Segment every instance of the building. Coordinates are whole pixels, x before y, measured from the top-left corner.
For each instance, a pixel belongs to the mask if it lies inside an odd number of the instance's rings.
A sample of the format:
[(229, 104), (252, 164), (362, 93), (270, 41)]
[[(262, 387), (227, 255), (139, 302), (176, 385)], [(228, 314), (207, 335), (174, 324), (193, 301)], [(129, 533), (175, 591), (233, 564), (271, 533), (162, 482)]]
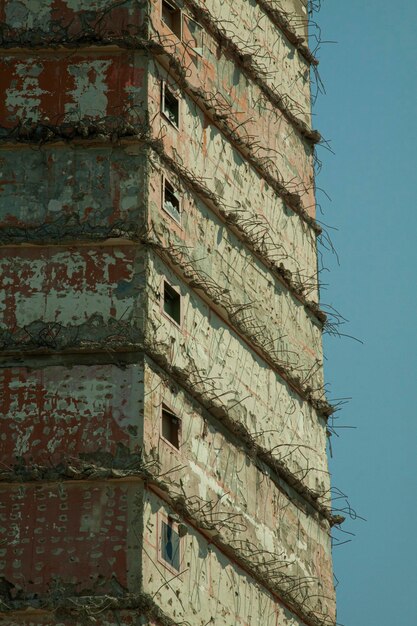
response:
[(307, 46), (306, 0), (84, 0), (3, 0), (1, 11), (0, 193), (1, 294), (0, 319), (2, 411), (0, 509), (4, 541), (0, 547), (1, 624), (17, 626), (146, 625), (236, 626), (331, 626), (335, 621), (330, 532), (337, 519), (332, 515), (326, 453), (327, 418), (333, 410), (324, 396), (321, 335), (325, 318), (318, 305), (315, 203), (313, 164), (318, 133), (311, 128), (310, 68), (316, 61)]

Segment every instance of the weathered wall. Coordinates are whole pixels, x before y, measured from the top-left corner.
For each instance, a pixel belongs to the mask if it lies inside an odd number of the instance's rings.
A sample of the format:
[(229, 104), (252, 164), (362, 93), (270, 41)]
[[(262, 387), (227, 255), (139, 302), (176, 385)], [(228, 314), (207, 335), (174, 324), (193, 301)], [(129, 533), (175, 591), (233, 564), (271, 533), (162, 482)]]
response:
[[(278, 28), (265, 2), (183, 0), (183, 42), (161, 20), (161, 1), (57, 0), (6, 0), (0, 5), (1, 87), (5, 97), (0, 105), (0, 324), (2, 415), (0, 450), (3, 501), (0, 515), (8, 542), (0, 547), (2, 610), (13, 609), (0, 623), (30, 626), (80, 626), (87, 614), (72, 598), (100, 607), (93, 616), (105, 626), (198, 624), (284, 626), (334, 624), (334, 606), (328, 512), (329, 479), (325, 454), (326, 421), (317, 408), (323, 382), (320, 328), (313, 301), (318, 301), (313, 163), (315, 133), (311, 131), (308, 54), (285, 28)], [(166, 568), (159, 555), (160, 517), (173, 511), (186, 525), (180, 576)], [(182, 222), (179, 226), (161, 210), (161, 173), (169, 175), (183, 191)], [(161, 115), (161, 79), (180, 87), (180, 123), (178, 132)], [(162, 401), (178, 413), (183, 423), (179, 451), (160, 437)], [(165, 277), (181, 291), (182, 322), (177, 325), (162, 312), (161, 289)], [(225, 20), (219, 31), (206, 18), (200, 51), (191, 40), (193, 5)], [(305, 35), (304, 0), (271, 1), (272, 8), (284, 6), (286, 22)], [(237, 304), (253, 315), (252, 331), (263, 337), (262, 347), (238, 319)], [(282, 603), (293, 582), (293, 615)], [(283, 372), (299, 367), (300, 381)], [(269, 75), (253, 74), (261, 64)], [(267, 360), (283, 355), (279, 366)]]
[(7, 247), (0, 251), (1, 282), (0, 311), (1, 346), (4, 351), (44, 349), (72, 349), (76, 347), (87, 350), (98, 347), (136, 344), (141, 334), (145, 309), (143, 294), (145, 287), (144, 256), (133, 246), (118, 248), (107, 246), (94, 248), (90, 246), (66, 249), (50, 247)]
[(291, 28), (298, 36), (308, 40), (308, 0), (267, 0), (267, 4), (274, 10), (280, 13), (286, 20), (289, 24)]
[(93, 593), (99, 595), (110, 593), (117, 596), (123, 594), (127, 588), (135, 592), (140, 582), (140, 531), (142, 515), (142, 490), (140, 484), (98, 483), (83, 481), (79, 483), (51, 483), (1, 486), (1, 520), (7, 542), (1, 549), (0, 575), (8, 581), (12, 598), (34, 594), (52, 594), (72, 595)]
[(40, 3), (32, 0), (3, 0), (0, 4), (0, 19), (11, 31), (9, 35), (34, 44), (49, 40), (54, 41), (62, 39), (67, 43), (81, 38), (92, 32), (103, 37), (120, 36), (125, 33), (135, 34), (143, 28), (145, 2), (138, 2), (134, 0), (126, 0), (122, 3), (109, 0), (44, 0)]
[(0, 452), (0, 460), (3, 469), (18, 465), (28, 465), (30, 469), (35, 464), (53, 468), (63, 462), (70, 463), (81, 457), (108, 466), (127, 467), (134, 456), (139, 454), (143, 445), (143, 373), (141, 364), (133, 364), (123, 369), (113, 364), (81, 365), (74, 364), (70, 366), (48, 366), (41, 369), (30, 369), (22, 367), (0, 369), (0, 394), (2, 398)]
[[(275, 575), (278, 583), (280, 573), (297, 580), (305, 580), (313, 598), (321, 591), (324, 597), (331, 597), (333, 586), (331, 560), (331, 549), (328, 523), (320, 520), (293, 491), (283, 488), (282, 481), (264, 466), (248, 458), (248, 449), (242, 446), (237, 437), (225, 429), (196, 403), (181, 388), (172, 386), (161, 378), (161, 372), (147, 359), (145, 365), (145, 388), (152, 390), (145, 398), (145, 453), (149, 459), (158, 460), (158, 473), (172, 497), (182, 496), (197, 518), (214, 527), (224, 543), (232, 548), (240, 558), (253, 563), (262, 572), (269, 571), (262, 564), (276, 558)], [(160, 432), (160, 413), (163, 402), (181, 419), (181, 444), (178, 450), (164, 440)]]
[(107, 54), (102, 51), (72, 54), (57, 52), (41, 53), (30, 56), (26, 53), (20, 55), (4, 56), (0, 58), (0, 90), (5, 95), (0, 104), (0, 122), (2, 127), (8, 129), (13, 128), (23, 121), (27, 123), (39, 121), (47, 122), (53, 125), (78, 122), (84, 118), (95, 121), (111, 116), (116, 122), (120, 118), (120, 124), (143, 122), (146, 95), (144, 88), (146, 73), (145, 58), (141, 52), (130, 52)]
[[(309, 226), (302, 221), (299, 216), (289, 209), (265, 181), (256, 176), (244, 163), (240, 156), (235, 155), (235, 163), (229, 158), (227, 142), (220, 141), (217, 154), (214, 147), (204, 158), (198, 156), (198, 144), (194, 145), (195, 157), (199, 161), (193, 165), (194, 170), (193, 177), (213, 193), (217, 199), (225, 220), (234, 225), (242, 232), (241, 238), (245, 238), (260, 249), (264, 259), (277, 265), (281, 263), (293, 276), (294, 282), (304, 288), (307, 296), (317, 302), (318, 290), (316, 271), (316, 236)], [(170, 129), (165, 141), (167, 152), (176, 162), (178, 158), (176, 145), (181, 146), (181, 140), (175, 133), (174, 129)], [(182, 147), (181, 151), (187, 159), (187, 165), (191, 158)], [(213, 174), (213, 179), (205, 179), (208, 173)]]
[[(266, 206), (280, 207), (282, 212), (283, 204), (277, 197), (277, 193), (265, 182), (262, 176), (253, 166), (249, 164), (238, 150), (187, 94), (182, 93), (181, 102), (181, 132), (177, 133), (159, 114), (160, 104), (161, 80), (166, 79), (166, 72), (150, 62), (149, 75), (149, 114), (153, 123), (154, 135), (163, 137), (165, 148), (170, 156), (177, 160), (198, 178), (203, 179), (209, 188), (220, 196), (227, 207), (233, 206), (246, 209), (251, 206), (253, 212), (263, 214)], [(280, 136), (278, 146), (276, 143), (268, 157), (273, 157), (268, 167), (276, 179), (282, 182), (289, 192), (299, 194), (304, 208), (307, 212), (314, 204), (311, 155), (299, 149), (293, 151)], [(265, 129), (257, 128), (255, 137)], [(182, 140), (183, 135), (188, 138), (187, 143)], [(291, 215), (292, 209), (286, 209)]]
[[(151, 344), (164, 351), (170, 363), (184, 372), (194, 371), (200, 375), (204, 385), (215, 397), (219, 396), (223, 405), (237, 407), (240, 422), (252, 433), (256, 433), (260, 445), (275, 452), (277, 458), (284, 458), (294, 474), (314, 490), (328, 493), (329, 481), (325, 454), (326, 438), (325, 420), (319, 417), (315, 409), (290, 388), (288, 384), (245, 344), (239, 336), (168, 268), (155, 256), (151, 256), (149, 263), (148, 285), (149, 307), (146, 334)], [(161, 312), (161, 288), (165, 277), (181, 291), (182, 322), (181, 329)]]
[[(285, 181), (286, 168), (292, 171), (289, 191), (303, 193), (305, 188), (310, 191), (309, 199), (305, 202), (310, 212), (314, 215), (314, 197), (311, 192), (312, 186), (313, 147), (281, 110), (274, 106), (262, 91), (259, 85), (248, 77), (238, 59), (234, 56), (211, 35), (205, 31), (202, 36), (202, 55), (195, 53), (193, 40), (188, 28), (190, 17), (184, 11), (183, 28), (183, 43), (178, 40), (160, 19), (158, 0), (154, 0), (151, 5), (152, 9), (151, 15), (153, 28), (151, 38), (163, 45), (165, 50), (176, 59), (185, 74), (187, 82), (195, 98), (199, 94), (208, 108), (210, 117), (214, 116), (217, 124), (226, 123), (252, 150), (257, 159), (278, 175), (281, 171)], [(168, 69), (170, 74), (174, 74), (171, 60), (168, 64), (161, 54), (158, 58)], [(244, 10), (248, 10), (250, 3), (244, 3)]]
[[(70, 617), (61, 611), (56, 615), (40, 614), (28, 615), (25, 613), (15, 615), (14, 617), (8, 616), (4, 618), (0, 614), (0, 626), (85, 626), (85, 614), (83, 613), (78, 617)], [(103, 609), (92, 609), (92, 618), (96, 620), (95, 616), (99, 611), (100, 617), (100, 626), (159, 626), (157, 622), (149, 621), (146, 617), (130, 612), (118, 610), (114, 611), (110, 611)]]
[(177, 623), (187, 619), (196, 626), (203, 626), (213, 619), (216, 626), (244, 625), (259, 626), (300, 626), (301, 622), (283, 607), (277, 605), (274, 597), (259, 585), (238, 566), (226, 557), (201, 534), (192, 527), (188, 525), (188, 533), (183, 539), (182, 575), (176, 578), (168, 571), (162, 573), (170, 581), (168, 587), (161, 587), (161, 567), (157, 560), (157, 529), (161, 513), (168, 515), (170, 511), (159, 498), (150, 492), (146, 492), (144, 510), (145, 548), (143, 554), (143, 563), (146, 574), (143, 582), (145, 591), (153, 595), (161, 607)]
[(0, 241), (5, 243), (15, 241), (61, 241), (65, 238), (82, 239), (132, 234), (139, 230), (143, 221), (146, 182), (145, 173), (145, 157), (140, 146), (109, 146), (97, 145), (45, 145), (35, 150), (31, 147), (21, 146), (14, 150), (9, 147), (0, 149), (1, 192), (0, 197)]
[[(232, 38), (243, 54), (251, 54), (262, 78), (273, 90), (282, 95), (290, 109), (307, 124), (311, 124), (310, 92), (309, 77), (309, 64), (285, 36), (281, 30), (268, 18), (256, 2), (241, 2), (237, 3), (232, 0), (221, 1), (217, 0), (209, 0), (204, 4), (219, 24), (225, 23), (228, 36)], [(259, 28), (254, 28), (255, 23)]]
[[(154, 158), (152, 162), (149, 195), (149, 211), (152, 227), (152, 232), (156, 234), (163, 248), (186, 267), (192, 266), (201, 277), (204, 292), (204, 280), (217, 291), (218, 303), (223, 300), (228, 314), (233, 314), (243, 305), (242, 315), (236, 314), (236, 319), (247, 319), (248, 332), (259, 339), (261, 330), (264, 337), (265, 351), (288, 369), (292, 370), (314, 388), (319, 389), (323, 387), (321, 327), (294, 296), (233, 233), (198, 197), (185, 187), (181, 187), (182, 212), (180, 228), (166, 212), (162, 210), (162, 177), (164, 173), (176, 185), (177, 179)], [(229, 317), (232, 324), (235, 318)], [(297, 242), (294, 238), (294, 249)]]

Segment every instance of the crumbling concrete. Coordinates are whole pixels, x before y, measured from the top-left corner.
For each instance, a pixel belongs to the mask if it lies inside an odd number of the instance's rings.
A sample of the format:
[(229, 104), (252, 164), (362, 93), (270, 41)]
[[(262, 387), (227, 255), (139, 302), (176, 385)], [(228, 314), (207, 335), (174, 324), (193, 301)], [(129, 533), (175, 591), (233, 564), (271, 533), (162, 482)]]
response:
[(64, 460), (69, 460), (96, 453), (107, 454), (113, 463), (117, 457), (123, 458), (123, 452), (126, 448), (131, 455), (141, 453), (143, 445), (143, 367), (135, 363), (123, 369), (113, 364), (97, 364), (95, 365), (51, 366), (40, 369), (30, 369), (23, 367), (5, 368), (0, 371), (1, 393), (3, 399), (1, 461), (3, 470), (18, 465), (44, 465), (54, 467)]
[[(244, 49), (246, 54), (251, 56), (259, 71), (260, 75), (273, 91), (278, 91), (288, 104), (301, 119), (310, 125), (311, 121), (309, 78), (310, 64), (305, 58), (288, 39), (283, 31), (276, 28), (275, 24), (266, 17), (265, 13), (257, 2), (246, 2), (239, 6), (231, 0), (222, 1), (216, 0), (208, 0), (205, 4), (206, 8), (217, 22), (224, 22), (227, 33), (239, 48)], [(307, 8), (300, 1), (301, 9), (298, 20), (306, 27), (307, 23)], [(254, 24), (260, 25), (254, 29)]]
[[(0, 235), (7, 244), (7, 234), (11, 241), (16, 241), (17, 229), (22, 229), (21, 241), (29, 242), (31, 234), (33, 243), (53, 243), (66, 238), (81, 239), (91, 237), (99, 238), (101, 233), (106, 239), (117, 233), (117, 229), (134, 232), (134, 225), (138, 226), (140, 216), (143, 212), (145, 181), (145, 155), (132, 146), (115, 146), (91, 145), (87, 148), (81, 145), (63, 145), (59, 147), (47, 145), (35, 151), (30, 147), (0, 151), (0, 166), (2, 174), (2, 197), (4, 205)], [(10, 233), (7, 229), (16, 229)]]
[(244, 2), (133, 0), (61, 0), (40, 4), (27, 0), (5, 0), (0, 9), (0, 81), (5, 97), (0, 106), (0, 315), (2, 434), (0, 439), (1, 523), (8, 542), (0, 547), (0, 623), (17, 626), (162, 625), (335, 626), (330, 530), (340, 519), (332, 515), (326, 453), (327, 419), (333, 410), (324, 393), (321, 333), (325, 317), (319, 307), (316, 241), (321, 229), (315, 218), (314, 145), (321, 137), (311, 126), (309, 71), (315, 59), (307, 47), (307, 6), (302, 0)]
[[(175, 275), (165, 267), (157, 257), (150, 257), (148, 279), (150, 302), (146, 333), (149, 341), (161, 345), (172, 365), (185, 373), (193, 366), (197, 368), (208, 385), (213, 387), (215, 395), (222, 397), (226, 405), (239, 406), (240, 420), (251, 432), (255, 432), (267, 449), (277, 450), (282, 442), (279, 432), (288, 433), (282, 437), (295, 449), (289, 456), (289, 463), (295, 463), (294, 472), (300, 474), (308, 473), (307, 480), (321, 491), (328, 491), (326, 461), (323, 453), (326, 444), (325, 421), (318, 416), (315, 408), (298, 394), (252, 350), (242, 340), (237, 333), (226, 324), (194, 293), (184, 284), (178, 281)], [(187, 329), (187, 336), (163, 315), (160, 304), (161, 284), (165, 277), (179, 288), (183, 304), (183, 314), (182, 327)], [(315, 470), (306, 473), (303, 446), (310, 447), (320, 453), (314, 463)], [(277, 429), (277, 414), (281, 417)], [(288, 447), (283, 453), (288, 457)], [(267, 388), (268, 394), (263, 393)], [(319, 476), (314, 478), (317, 471)]]

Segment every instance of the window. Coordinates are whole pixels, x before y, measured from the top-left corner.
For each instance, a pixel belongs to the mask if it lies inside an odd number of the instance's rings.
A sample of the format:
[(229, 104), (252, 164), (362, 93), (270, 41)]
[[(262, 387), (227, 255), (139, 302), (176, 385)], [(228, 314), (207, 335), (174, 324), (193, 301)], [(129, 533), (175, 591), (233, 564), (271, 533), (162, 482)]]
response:
[(162, 560), (171, 566), (174, 570), (179, 571), (180, 569), (180, 537), (178, 532), (173, 528), (177, 526), (169, 516), (166, 523), (163, 519), (161, 522), (160, 553)]
[(164, 439), (177, 449), (179, 449), (180, 443), (180, 432), (181, 420), (163, 404), (162, 406), (161, 419), (161, 434)]
[(163, 201), (162, 205), (164, 210), (175, 220), (180, 223), (181, 221), (181, 214), (180, 195), (171, 183), (164, 177), (163, 182)]
[(174, 4), (165, 0), (162, 0), (162, 20), (173, 33), (181, 40), (182, 34), (182, 19), (181, 10)]
[(179, 127), (179, 100), (165, 82), (163, 82), (162, 85), (161, 110), (164, 115), (173, 126), (178, 129)]
[(192, 48), (194, 52), (201, 56), (202, 56), (203, 52), (203, 29), (200, 24), (191, 19), (188, 19), (187, 23), (189, 34), (189, 42), (188, 39), (188, 32), (187, 35), (187, 44)]
[(180, 295), (168, 282), (164, 281), (163, 286), (163, 309), (166, 314), (174, 321), (180, 326), (181, 320), (181, 299)]

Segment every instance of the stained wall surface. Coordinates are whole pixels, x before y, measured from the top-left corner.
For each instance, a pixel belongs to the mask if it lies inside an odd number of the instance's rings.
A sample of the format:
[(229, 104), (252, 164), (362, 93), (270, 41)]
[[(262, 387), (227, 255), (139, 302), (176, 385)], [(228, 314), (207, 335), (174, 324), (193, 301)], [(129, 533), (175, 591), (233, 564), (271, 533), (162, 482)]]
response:
[(137, 146), (75, 145), (65, 144), (61, 146), (46, 145), (36, 150), (29, 146), (23, 146), (18, 149), (0, 148), (0, 166), (2, 174), (2, 227), (0, 233), (3, 242), (52, 242), (66, 238), (70, 239), (107, 238), (113, 235), (139, 230), (143, 221), (145, 190), (145, 157)]
[(143, 416), (143, 370), (141, 364), (134, 364), (122, 369), (111, 364), (52, 366), (33, 369), (22, 367), (3, 368), (0, 373), (2, 402), (1, 428), (0, 457), (3, 468), (21, 464), (54, 466), (65, 460), (74, 463), (81, 455), (87, 459), (106, 459), (106, 455), (115, 463), (117, 458), (119, 465), (128, 462), (130, 455), (139, 454), (142, 448)]
[(139, 485), (129, 485), (81, 481), (77, 483), (8, 486), (2, 489), (1, 502), (1, 520), (7, 539), (6, 547), (2, 549), (1, 574), (17, 595), (20, 590), (27, 594), (52, 594), (60, 590), (64, 593), (77, 595), (91, 593), (99, 595), (115, 592), (119, 594), (122, 589), (135, 590), (139, 584), (140, 564), (138, 549), (141, 537), (135, 538), (131, 522), (136, 519), (140, 529), (141, 511), (141, 490)]
[[(8, 542), (0, 546), (0, 624), (18, 626), (81, 626), (88, 618), (106, 626), (173, 625), (335, 626), (335, 610), (330, 537), (332, 518), (326, 451), (327, 419), (332, 409), (325, 398), (321, 336), (325, 315), (320, 311), (316, 242), (321, 228), (315, 220), (314, 147), (320, 136), (311, 126), (310, 69), (314, 59), (307, 47), (307, 6), (302, 0), (219, 2), (215, 0), (59, 1), (4, 0), (0, 4), (0, 86), (5, 96), (0, 104), (0, 455), (1, 529)], [(168, 560), (178, 546), (179, 559)]]

